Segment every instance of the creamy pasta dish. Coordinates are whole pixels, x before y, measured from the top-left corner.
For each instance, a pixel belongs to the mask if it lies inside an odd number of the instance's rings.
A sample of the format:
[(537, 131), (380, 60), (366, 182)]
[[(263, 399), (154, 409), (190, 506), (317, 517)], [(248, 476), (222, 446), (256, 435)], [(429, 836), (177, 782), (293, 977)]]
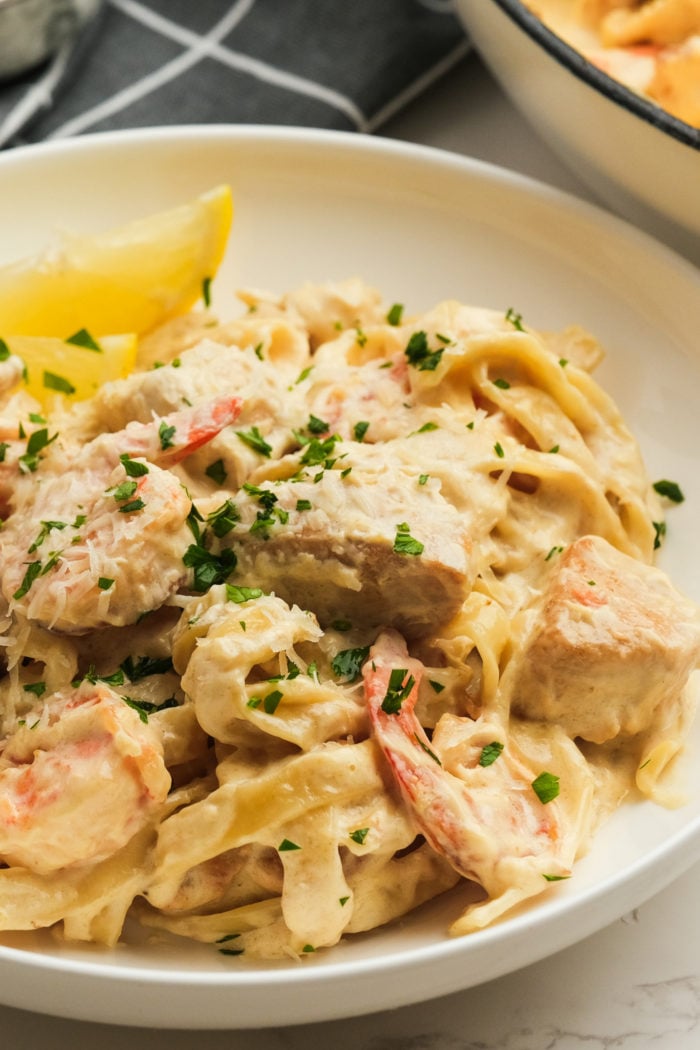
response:
[(603, 71), (690, 125), (700, 128), (700, 0), (527, 0), (527, 5), (552, 29)]
[(450, 932), (467, 935), (572, 877), (600, 822), (627, 797), (666, 801), (663, 775), (683, 744), (693, 712), (688, 682), (700, 659), (699, 611), (652, 562), (666, 531), (663, 511), (683, 495), (676, 481), (648, 479), (639, 449), (614, 403), (590, 375), (602, 354), (594, 338), (576, 327), (556, 333), (534, 331), (514, 308), (495, 311), (448, 301), (412, 315), (356, 278), (277, 294), (244, 290), (240, 314), (223, 322), (204, 306), (168, 322), (141, 339), (137, 368), (82, 400), (40, 407), (25, 389), (26, 364), (2, 343), (1, 581), (0, 930), (50, 929), (66, 941), (113, 945), (137, 926), (153, 938), (188, 937), (244, 959), (302, 957), (397, 919), (460, 883)]

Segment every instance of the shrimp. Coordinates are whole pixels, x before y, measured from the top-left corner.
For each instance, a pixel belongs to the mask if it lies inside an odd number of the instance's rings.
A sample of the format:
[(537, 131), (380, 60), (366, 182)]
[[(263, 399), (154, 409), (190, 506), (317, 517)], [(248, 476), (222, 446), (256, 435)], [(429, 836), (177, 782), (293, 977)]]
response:
[(69, 473), (61, 470), (67, 451), (53, 444), (55, 437), (44, 430), (44, 443), (36, 442), (38, 462), (16, 482), (11, 515), (0, 539), (0, 555), (3, 565), (2, 592), (11, 609), (20, 611), (29, 621), (63, 632), (82, 633), (106, 625), (121, 626), (136, 622), (144, 613), (156, 609), (188, 579), (183, 557), (193, 538), (188, 523), (192, 501), (176, 476), (167, 469), (196, 450), (236, 419), (242, 406), (238, 398), (224, 397), (193, 409), (176, 412), (147, 424), (133, 422), (120, 432), (102, 434), (74, 452)]
[[(430, 742), (413, 711), (423, 669), (419, 661), (409, 657), (402, 636), (387, 630), (375, 641), (363, 670), (366, 697), (373, 731), (418, 828), (435, 851), (444, 856), (458, 873), (482, 886), (490, 899), (472, 908), (467, 926), (459, 919), (452, 932), (465, 932), (468, 927), (481, 926), (519, 901), (543, 890), (549, 881), (567, 877), (570, 873), (570, 836), (563, 833), (561, 817), (555, 802), (542, 802), (531, 785), (538, 775), (530, 770), (518, 748), (493, 724), (443, 715), (451, 732), (443, 734), (446, 752), (457, 750), (458, 760), (438, 754), (441, 723)], [(490, 762), (484, 756), (497, 756), (498, 760)], [(456, 745), (454, 731), (459, 726)]]
[(53, 695), (46, 703), (35, 721), (28, 721), (7, 738), (0, 752), (0, 859), (9, 865), (17, 865), (43, 875), (73, 865), (98, 862), (114, 854), (154, 817), (169, 791), (170, 781), (157, 734), (107, 684), (86, 682)]

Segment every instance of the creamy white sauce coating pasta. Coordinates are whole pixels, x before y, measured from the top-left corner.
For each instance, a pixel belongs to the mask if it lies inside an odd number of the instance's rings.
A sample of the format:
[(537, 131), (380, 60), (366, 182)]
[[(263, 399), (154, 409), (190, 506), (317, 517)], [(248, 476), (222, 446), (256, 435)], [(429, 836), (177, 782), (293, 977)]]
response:
[(593, 338), (576, 327), (554, 335), (535, 332), (517, 315), (446, 302), (410, 318), (357, 279), (286, 294), (243, 293), (248, 313), (224, 324), (196, 311), (144, 339), (138, 371), (42, 422), (8, 365), (3, 411), (2, 645), (0, 779), (0, 929), (52, 928), (66, 940), (115, 944), (136, 921), (157, 937), (189, 937), (248, 958), (300, 957), (394, 920), (462, 882), (472, 889), (466, 909), (455, 900), (451, 933), (469, 933), (570, 876), (603, 818), (629, 795), (665, 801), (663, 773), (682, 746), (693, 711), (687, 683), (700, 658), (700, 615), (651, 561), (663, 534), (664, 499), (650, 484), (635, 441), (612, 400), (590, 376), (602, 353)]

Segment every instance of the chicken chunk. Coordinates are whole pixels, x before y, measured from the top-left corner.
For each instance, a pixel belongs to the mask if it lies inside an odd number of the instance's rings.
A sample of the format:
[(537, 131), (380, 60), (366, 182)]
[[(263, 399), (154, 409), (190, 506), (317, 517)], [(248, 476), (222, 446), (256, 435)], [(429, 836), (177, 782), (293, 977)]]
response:
[(576, 541), (560, 555), (541, 602), (524, 614), (525, 633), (523, 646), (507, 670), (512, 682), (514, 711), (528, 718), (560, 724), (571, 737), (578, 737), (600, 744), (619, 735), (635, 735), (650, 727), (659, 712), (677, 703), (689, 676), (700, 660), (700, 619), (694, 606), (674, 589), (665, 574), (618, 551), (599, 537), (587, 536)]
[(349, 442), (335, 445), (323, 459), (309, 463), (309, 448), (300, 455), (300, 471), (286, 479), (246, 486), (235, 500), (241, 520), (225, 541), (234, 548), (239, 562), (235, 582), (271, 590), (287, 601), (301, 603), (316, 614), (323, 626), (343, 620), (362, 627), (391, 625), (414, 637), (455, 615), (470, 590), (473, 572), (470, 562), (470, 545), (462, 515), (440, 494), (438, 482), (384, 461), (381, 451)]

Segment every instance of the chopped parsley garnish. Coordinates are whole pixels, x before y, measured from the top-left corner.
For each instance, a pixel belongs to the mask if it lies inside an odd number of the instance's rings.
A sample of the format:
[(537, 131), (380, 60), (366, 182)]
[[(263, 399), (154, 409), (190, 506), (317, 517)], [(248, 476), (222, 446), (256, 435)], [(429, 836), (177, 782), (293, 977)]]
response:
[(420, 556), (424, 550), (424, 544), (414, 538), (410, 534), (410, 529), (408, 523), (402, 523), (397, 526), (397, 530), (393, 546), (393, 552), (413, 556)]
[(99, 577), (97, 583), (98, 589), (105, 591), (110, 589), (114, 585), (115, 581), (113, 578)]
[(236, 431), (238, 438), (245, 444), (262, 455), (269, 458), (272, 451), (272, 447), (264, 438), (257, 426), (253, 426), (247, 431)]
[[(29, 437), (27, 441), (27, 449), (26, 453), (19, 457), (20, 469), (26, 472), (34, 472), (38, 467), (40, 459), (40, 453), (59, 437), (57, 433), (49, 437), (47, 428), (42, 428), (33, 432)], [(20, 438), (25, 436), (23, 428), (20, 425)]]
[(138, 512), (146, 506), (145, 502), (141, 498), (137, 498), (121, 505), (118, 509), (119, 512), (125, 514)]
[(266, 713), (270, 714), (274, 714), (280, 702), (283, 698), (283, 693), (278, 690), (274, 690), (266, 695), (262, 700), (263, 707)]
[(7, 361), (11, 355), (11, 352), (7, 344), (4, 340), (0, 338), (0, 362)]
[(333, 659), (331, 663), (332, 670), (335, 675), (346, 682), (351, 683), (357, 680), (361, 674), (361, 669), (369, 654), (369, 646), (363, 647), (351, 648), (339, 651)]
[(569, 879), (572, 876), (568, 875), (564, 875), (548, 874), (543, 873), (543, 877), (546, 881), (551, 882), (561, 881)]
[(545, 804), (556, 798), (559, 794), (559, 777), (548, 772), (542, 772), (538, 776), (532, 783), (532, 787), (540, 801)]
[(414, 734), (414, 739), (425, 753), (438, 765), (441, 766), (442, 764), (438, 756), (418, 734)]
[(235, 526), (240, 519), (240, 514), (235, 504), (228, 498), (223, 504), (209, 513), (206, 520), (215, 535), (220, 538), (228, 534)]
[(301, 458), (301, 463), (305, 465), (315, 465), (323, 463), (328, 470), (335, 461), (329, 459), (333, 452), (336, 444), (340, 439), (338, 435), (332, 435), (324, 439), (313, 438), (306, 446)]
[(517, 331), (525, 331), (525, 330), (522, 324), (522, 315), (518, 313), (512, 308), (509, 307), (505, 315), (505, 320), (511, 324)]
[(353, 436), (356, 441), (362, 442), (370, 425), (368, 421), (360, 421), (355, 424), (353, 428)]
[(357, 829), (349, 833), (349, 837), (355, 842), (360, 845), (364, 844), (370, 829), (369, 827)]
[(211, 304), (211, 288), (212, 278), (208, 276), (205, 276), (202, 281), (202, 297), (205, 307), (209, 307)]
[(185, 566), (194, 570), (194, 578), (193, 589), (201, 594), (206, 591), (215, 584), (225, 583), (236, 567), (237, 561), (235, 553), (229, 549), (223, 549), (219, 555), (214, 554), (199, 544), (191, 544), (183, 556), (183, 562)]
[(24, 684), (23, 687), (23, 692), (31, 693), (40, 698), (46, 691), (46, 683), (42, 681), (37, 681), (39, 682)]
[(167, 673), (173, 670), (173, 665), (171, 656), (159, 657), (152, 657), (145, 655), (135, 658), (129, 655), (119, 667), (132, 683), (151, 675)]
[(174, 446), (174, 442), (173, 439), (176, 432), (176, 427), (173, 425), (168, 425), (163, 419), (159, 426), (159, 436), (161, 449), (164, 451)]
[(102, 347), (92, 336), (87, 329), (82, 328), (66, 339), (66, 343), (88, 349), (94, 352), (103, 353)]
[(415, 433), (422, 433), (431, 432), (439, 429), (438, 425), (432, 421), (428, 421), (419, 428)]
[(133, 478), (143, 476), (149, 473), (149, 468), (146, 463), (138, 462), (131, 458), (128, 453), (123, 453), (119, 457), (127, 475)]
[(119, 502), (131, 498), (135, 493), (137, 489), (137, 482), (132, 480), (123, 482), (108, 491), (112, 494), (115, 501)]
[(494, 446), (494, 451), (499, 458), (504, 458), (505, 454), (504, 450), (500, 442), (496, 442)]
[(421, 474), (418, 480), (418, 484), (422, 486), (426, 484), (429, 479), (429, 475), (427, 474)]
[(502, 378), (496, 378), (493, 382), (494, 385), (500, 389), (506, 390), (510, 388), (510, 383), (506, 379)]
[(300, 373), (296, 380), (294, 385), (297, 385), (307, 379), (313, 368), (313, 364), (303, 369)]
[(41, 546), (51, 530), (56, 529), (61, 530), (67, 527), (67, 523), (60, 521), (49, 521), (41, 521), (41, 528), (35, 540), (28, 549), (28, 553), (33, 553)]
[(312, 504), (310, 500), (306, 499), (298, 499), (296, 505), (296, 510), (300, 512), (310, 510), (312, 509)]
[(391, 670), (387, 690), (381, 704), (381, 710), (388, 714), (398, 714), (404, 701), (409, 695), (415, 684), (415, 678), (405, 669), (396, 668)]
[(429, 680), (429, 684), (435, 693), (439, 694), (445, 689), (445, 685), (439, 681), (433, 680)]
[(682, 503), (685, 497), (679, 486), (676, 482), (663, 479), (653, 483), (654, 490), (660, 495), (675, 503)]
[(480, 767), (487, 767), (494, 763), (500, 756), (504, 748), (503, 742), (493, 741), (482, 748), (481, 754), (479, 760)]
[(222, 458), (219, 459), (211, 463), (205, 470), (205, 475), (207, 476), (217, 484), (222, 485), (225, 481), (228, 475)]
[(278, 852), (284, 852), (298, 850), (302, 847), (285, 837), (281, 842), (278, 847)]
[(549, 551), (545, 557), (545, 561), (550, 560), (555, 554), (562, 553), (564, 549), (562, 545), (554, 545)]
[(404, 308), (403, 304), (399, 303), (394, 303), (386, 314), (386, 321), (389, 325), (394, 326), (400, 325), (402, 319)]
[(426, 331), (419, 331), (412, 334), (404, 352), (408, 362), (421, 371), (434, 371), (440, 363), (444, 351), (444, 347), (435, 351), (430, 351)]
[(178, 706), (178, 702), (174, 697), (167, 700), (163, 703), (159, 705), (151, 702), (123, 695), (122, 700), (130, 707), (136, 711), (141, 721), (147, 725), (149, 715), (169, 708)]
[(653, 521), (652, 524), (654, 528), (655, 532), (654, 544), (653, 546), (655, 550), (660, 548), (662, 541), (666, 534), (667, 530), (666, 522), (663, 521), (659, 522)]
[(263, 593), (262, 589), (245, 587), (231, 584), (226, 584), (226, 594), (227, 600), (238, 604), (261, 597)]
[(330, 430), (330, 426), (327, 422), (312, 414), (311, 414), (306, 428), (313, 434), (322, 434), (326, 433)]
[(57, 555), (52, 555), (44, 567), (41, 561), (37, 560), (27, 563), (27, 568), (19, 588), (13, 593), (13, 599), (18, 600), (26, 595), (37, 578), (49, 571), (57, 561)]
[(45, 389), (53, 390), (68, 395), (75, 393), (76, 388), (67, 378), (44, 369), (42, 379), (42, 383)]

